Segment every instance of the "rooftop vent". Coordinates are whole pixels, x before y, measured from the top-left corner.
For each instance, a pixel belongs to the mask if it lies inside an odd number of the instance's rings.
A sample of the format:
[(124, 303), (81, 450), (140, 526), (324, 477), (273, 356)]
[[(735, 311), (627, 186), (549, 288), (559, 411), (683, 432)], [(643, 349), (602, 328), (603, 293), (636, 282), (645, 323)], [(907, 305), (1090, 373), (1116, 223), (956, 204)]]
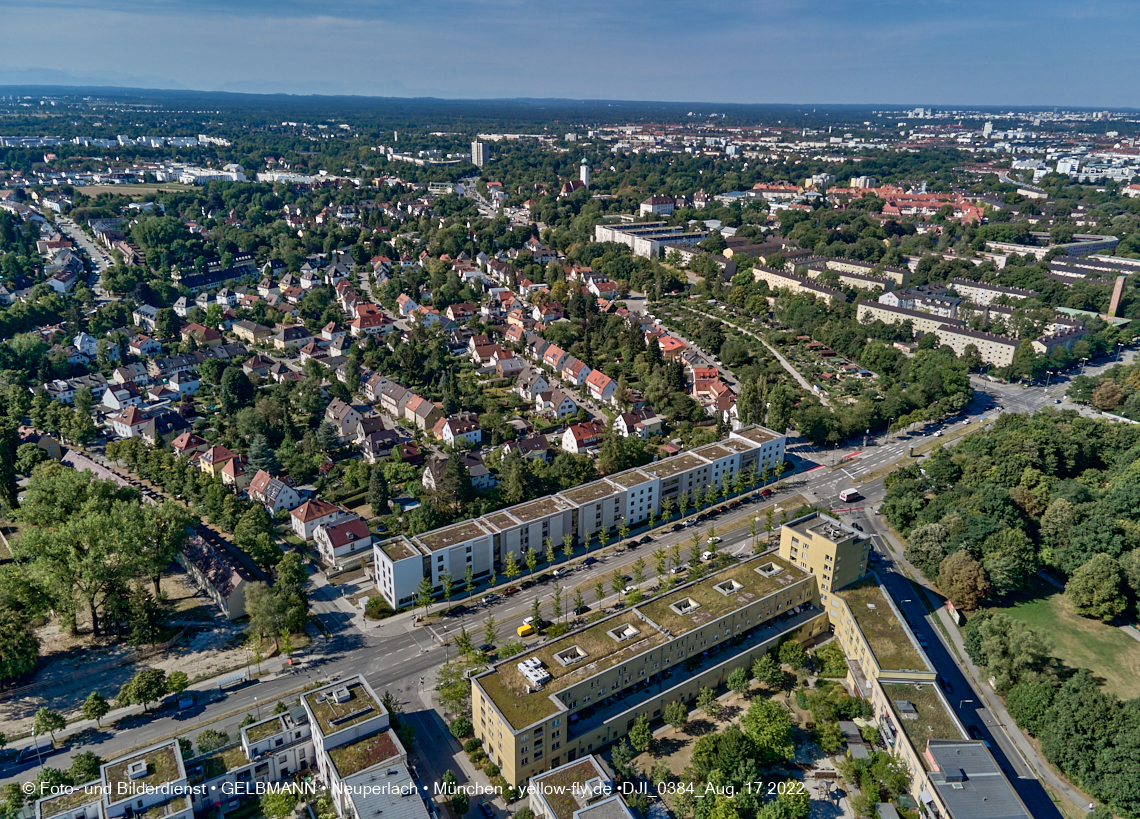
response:
[(670, 609), (680, 615), (688, 615), (693, 613), (702, 606), (697, 602), (688, 596), (670, 605)]
[(619, 643), (634, 638), (640, 634), (640, 630), (632, 624), (628, 624), (609, 630), (607, 633), (612, 639)]
[(737, 592), (744, 588), (743, 585), (734, 579), (729, 579), (715, 585), (714, 584), (714, 589), (726, 596)]
[(556, 660), (564, 666), (568, 666), (581, 661), (587, 657), (586, 652), (576, 645), (558, 652), (554, 655)]
[(917, 719), (918, 715), (917, 710), (911, 701), (907, 700), (899, 700), (894, 703), (897, 711), (903, 719)]
[(331, 698), (334, 703), (341, 704), (349, 701), (352, 695), (346, 685), (332, 691)]
[(773, 577), (782, 571), (782, 567), (779, 565), (771, 562), (756, 568), (755, 571), (765, 577)]
[(141, 759), (130, 763), (127, 768), (127, 772), (129, 780), (135, 780), (146, 776), (148, 771), (148, 766), (145, 759)]
[(540, 688), (545, 683), (551, 679), (551, 675), (544, 667), (541, 661), (536, 658), (530, 658), (519, 663), (517, 667), (522, 676), (535, 686)]

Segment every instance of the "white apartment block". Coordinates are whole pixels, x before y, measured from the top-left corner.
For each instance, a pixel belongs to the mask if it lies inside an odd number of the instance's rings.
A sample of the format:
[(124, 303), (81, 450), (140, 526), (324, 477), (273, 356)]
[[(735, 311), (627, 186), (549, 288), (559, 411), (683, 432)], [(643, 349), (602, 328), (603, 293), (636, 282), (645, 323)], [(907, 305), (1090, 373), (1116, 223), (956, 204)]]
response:
[(708, 231), (690, 232), (679, 226), (670, 226), (663, 222), (641, 223), (600, 224), (595, 226), (595, 242), (613, 242), (625, 245), (630, 248), (634, 255), (646, 258), (657, 258), (668, 244), (695, 245), (707, 237)]
[(394, 609), (411, 605), (422, 578), (428, 578), (434, 588), (439, 588), (446, 573), (459, 582), (470, 566), (473, 577), (480, 578), (500, 570), (510, 552), (520, 561), (527, 550), (545, 552), (547, 539), (559, 549), (566, 534), (580, 547), (588, 540), (615, 532), (624, 522), (630, 528), (661, 512), (663, 502), (668, 501), (676, 511), (683, 495), (691, 508), (695, 493), (704, 493), (707, 487), (732, 486), (738, 473), (759, 473), (784, 459), (786, 436), (755, 425), (731, 432), (728, 438), (672, 457), (551, 495), (414, 536), (399, 536), (374, 544), (374, 561), (377, 590)]

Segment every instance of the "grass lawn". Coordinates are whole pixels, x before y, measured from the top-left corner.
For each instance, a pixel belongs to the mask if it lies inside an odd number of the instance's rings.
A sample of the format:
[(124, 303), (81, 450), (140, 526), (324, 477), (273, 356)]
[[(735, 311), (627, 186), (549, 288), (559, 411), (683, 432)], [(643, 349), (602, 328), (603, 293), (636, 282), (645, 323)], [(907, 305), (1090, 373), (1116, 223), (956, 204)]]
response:
[[(1002, 610), (1011, 616), (1045, 633), (1050, 641), (1053, 654), (1071, 668), (1089, 668), (1106, 689), (1126, 700), (1140, 695), (1140, 643), (1118, 628), (1075, 614), (1063, 593), (1056, 592), (1020, 602)], [(1044, 587), (1043, 591), (1052, 591), (1051, 587)]]

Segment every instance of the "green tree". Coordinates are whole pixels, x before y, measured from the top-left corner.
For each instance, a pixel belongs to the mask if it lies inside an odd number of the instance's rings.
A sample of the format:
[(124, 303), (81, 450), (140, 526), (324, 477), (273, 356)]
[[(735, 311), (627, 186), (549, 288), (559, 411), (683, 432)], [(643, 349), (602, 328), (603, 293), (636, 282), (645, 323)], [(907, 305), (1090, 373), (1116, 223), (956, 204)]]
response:
[(73, 756), (69, 773), (72, 779), (78, 784), (89, 783), (99, 778), (101, 767), (104, 763), (104, 759), (91, 751), (83, 751)]
[(956, 607), (968, 611), (974, 610), (990, 595), (991, 587), (983, 567), (964, 549), (950, 555), (943, 560), (939, 568), (937, 584), (940, 590), (953, 601)]
[(377, 464), (372, 467), (369, 479), (367, 498), (374, 516), (384, 515), (388, 513), (389, 505), (389, 488), (382, 464)]
[(25, 615), (7, 606), (0, 606), (0, 680), (10, 680), (21, 676), (33, 670), (38, 658), (39, 641)]
[(731, 671), (727, 677), (726, 684), (728, 688), (739, 695), (743, 695), (748, 691), (750, 682), (748, 672), (743, 668), (736, 668)]
[(761, 764), (770, 764), (791, 760), (794, 750), (790, 713), (775, 701), (764, 699), (754, 699), (742, 719), (741, 724), (747, 736), (755, 742), (758, 749), (757, 762)]
[(577, 614), (585, 609), (585, 600), (581, 588), (578, 588), (575, 593), (574, 600), (574, 613)]
[(466, 567), (464, 577), (464, 586), (467, 597), (469, 598), (474, 595), (475, 585), (472, 566), (469, 563)]
[(932, 523), (917, 527), (910, 532), (904, 554), (907, 560), (917, 567), (928, 577), (936, 577), (940, 565), (947, 555), (947, 548), (950, 538), (950, 534), (946, 527), (940, 523)]
[(494, 645), (497, 639), (497, 633), (493, 614), (488, 613), (487, 617), (484, 622), (484, 630), (483, 635), (485, 644)]
[(187, 688), (189, 683), (189, 679), (185, 672), (179, 671), (174, 671), (169, 674), (167, 678), (167, 687), (170, 692), (175, 694), (179, 694)]
[(44, 706), (38, 709), (34, 715), (32, 731), (34, 735), (42, 735), (46, 733), (50, 735), (54, 743), (54, 731), (66, 729), (66, 720), (61, 714)]
[(640, 714), (628, 734), (630, 742), (634, 749), (640, 753), (647, 751), (651, 745), (653, 740), (653, 736), (648, 716), (644, 714)]
[(570, 533), (565, 533), (562, 538), (563, 548), (563, 556), (568, 561), (574, 557), (573, 537)]
[(537, 629), (542, 625), (541, 607), (539, 597), (536, 595), (533, 599), (531, 612), (532, 622), (535, 628)]
[(664, 721), (678, 731), (684, 731), (688, 723), (688, 709), (682, 701), (674, 700), (667, 704), (664, 713)]
[(717, 719), (723, 711), (723, 707), (717, 698), (715, 693), (711, 688), (703, 687), (699, 690), (696, 707), (712, 719)]
[(269, 790), (260, 796), (259, 803), (260, 810), (263, 814), (274, 819), (283, 819), (292, 815), (295, 809), (298, 799), (296, 792), (288, 789), (280, 789), (278, 790)]
[(630, 530), (626, 519), (623, 515), (621, 519), (618, 530), (619, 538), (621, 541), (625, 541), (628, 536)]
[(965, 648), (971, 660), (982, 667), (994, 678), (997, 689), (1004, 692), (1019, 681), (1039, 679), (1048, 667), (1050, 657), (1048, 644), (1043, 635), (1023, 622), (1012, 618), (1001, 612), (978, 612), (968, 620), (963, 634)]
[(552, 565), (556, 559), (556, 555), (552, 540), (548, 537), (545, 542), (546, 549), (545, 554), (545, 559), (548, 566)]
[(600, 611), (605, 597), (605, 590), (604, 583), (600, 580), (598, 580), (595, 585), (594, 590), (596, 602)]
[(1016, 723), (1034, 737), (1041, 736), (1048, 728), (1048, 714), (1053, 702), (1055, 690), (1053, 683), (1043, 681), (1017, 683), (1011, 687), (1007, 695), (1006, 704)]
[(753, 663), (753, 674), (757, 680), (765, 684), (774, 692), (783, 689), (785, 676), (780, 664), (772, 653), (766, 653)]
[(423, 577), (417, 587), (415, 598), (415, 602), (418, 607), (423, 608), (426, 617), (433, 598), (431, 582), (427, 577)]
[(94, 720), (101, 728), (101, 719), (109, 713), (110, 706), (105, 698), (97, 692), (91, 692), (82, 705), (82, 714), (85, 719), (90, 720)]
[(519, 575), (521, 571), (513, 551), (509, 551), (505, 559), (503, 572), (508, 581), (512, 581), (515, 577)]
[(144, 712), (148, 711), (149, 703), (157, 701), (169, 692), (165, 670), (156, 668), (141, 670), (121, 687), (116, 699), (120, 705), (140, 705), (144, 706)]
[(614, 745), (611, 751), (611, 764), (615, 772), (619, 774), (622, 778), (628, 778), (634, 773), (633, 762), (636, 753), (627, 738), (622, 738), (619, 742)]
[(144, 644), (156, 644), (162, 640), (166, 625), (166, 617), (160, 604), (145, 589), (137, 588), (131, 592), (129, 599), (129, 614), (131, 631), (129, 637), (130, 644), (136, 646)]
[(778, 655), (779, 661), (790, 666), (794, 669), (802, 668), (807, 663), (807, 655), (802, 645), (798, 642), (794, 640), (788, 640), (781, 644), (779, 648)]
[(251, 404), (256, 393), (256, 389), (240, 366), (230, 365), (223, 373), (218, 391), (218, 397), (220, 401), (222, 413), (227, 416), (232, 416), (240, 409)]
[(443, 595), (445, 602), (445, 606), (449, 607), (454, 585), (454, 579), (449, 571), (445, 571), (440, 577)]
[(213, 729), (206, 729), (199, 733), (197, 740), (198, 750), (199, 754), (206, 754), (225, 746), (229, 743), (230, 739), (227, 732)]
[(528, 548), (528, 549), (525, 555), (525, 563), (531, 577), (533, 577), (534, 572), (538, 562), (538, 557), (533, 548)]
[(1065, 595), (1071, 602), (1075, 611), (1084, 616), (1098, 618), (1109, 623), (1124, 612), (1128, 605), (1123, 574), (1119, 562), (1107, 553), (1097, 553), (1073, 573), (1065, 587)]

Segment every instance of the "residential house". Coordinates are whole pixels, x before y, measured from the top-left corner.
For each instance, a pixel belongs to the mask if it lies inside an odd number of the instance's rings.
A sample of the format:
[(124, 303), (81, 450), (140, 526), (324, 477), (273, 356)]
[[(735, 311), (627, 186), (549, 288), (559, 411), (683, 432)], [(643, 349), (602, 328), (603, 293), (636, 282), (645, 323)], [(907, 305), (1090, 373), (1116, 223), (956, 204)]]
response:
[(251, 320), (243, 319), (233, 323), (231, 330), (235, 336), (243, 341), (253, 344), (259, 344), (265, 342), (272, 337), (274, 333), (272, 329)]
[(556, 373), (559, 372), (568, 355), (564, 350), (555, 345), (549, 345), (544, 352), (542, 358), (542, 363)]
[(177, 456), (189, 456), (203, 452), (211, 446), (205, 439), (190, 431), (186, 431), (179, 435), (172, 441), (171, 446), (173, 453)]
[(346, 513), (334, 505), (319, 499), (313, 498), (290, 511), (292, 529), (297, 536), (306, 541), (312, 540), (317, 526), (331, 523)]
[(238, 456), (223, 445), (215, 445), (202, 452), (196, 460), (200, 470), (214, 477), (219, 477), (225, 465)]
[(137, 407), (143, 405), (143, 397), (135, 383), (109, 385), (103, 394), (101, 402), (109, 411), (117, 412), (129, 407)]
[(587, 378), (591, 372), (591, 368), (573, 356), (567, 356), (560, 370), (561, 377), (567, 382), (576, 387), (580, 387), (585, 383)]
[(183, 343), (192, 339), (201, 347), (215, 347), (220, 345), (223, 340), (221, 335), (218, 330), (195, 323), (191, 323), (182, 328), (180, 333)]
[(126, 439), (136, 437), (140, 434), (148, 419), (147, 414), (136, 406), (129, 406), (106, 419), (107, 424), (118, 438)]
[(150, 384), (152, 380), (150, 376), (147, 372), (147, 368), (145, 364), (136, 362), (117, 367), (112, 374), (112, 381), (119, 384), (129, 383), (133, 383), (141, 387), (144, 387)]
[(605, 427), (600, 421), (592, 420), (586, 422), (574, 424), (567, 428), (562, 437), (562, 450), (574, 454), (579, 454), (600, 444)]
[(93, 336), (85, 332), (80, 332), (75, 336), (72, 346), (90, 360), (94, 360), (98, 351), (98, 340)]
[(474, 413), (461, 413), (439, 420), (433, 427), (433, 433), (448, 446), (456, 446), (463, 442), (475, 447), (481, 443), (482, 437), (481, 427), (477, 417)]
[(349, 561), (355, 558), (363, 558), (370, 561), (373, 541), (373, 537), (364, 520), (354, 514), (352, 517), (316, 526), (314, 530), (314, 542), (322, 560), (326, 565), (340, 569)]
[(155, 331), (156, 328), (157, 316), (158, 308), (148, 305), (141, 305), (132, 312), (132, 321), (136, 326), (145, 327)]
[(370, 463), (374, 463), (389, 456), (394, 448), (400, 444), (400, 434), (395, 430), (377, 430), (369, 433), (362, 438), (358, 438), (358, 443), (365, 459)]
[(331, 423), (339, 437), (343, 438), (355, 435), (362, 416), (354, 407), (338, 398), (334, 398), (327, 407), (324, 415), (325, 419)]
[(408, 403), (416, 395), (411, 391), (396, 382), (388, 381), (380, 386), (380, 404), (383, 411), (398, 420), (405, 417), (405, 409)]
[(623, 437), (635, 435), (644, 439), (650, 436), (661, 434), (664, 419), (656, 415), (651, 409), (643, 408), (618, 415), (615, 421), (615, 431)]
[(368, 304), (360, 304), (355, 307), (355, 316), (349, 324), (349, 332), (354, 339), (364, 336), (370, 336), (385, 335), (395, 329), (395, 324), (374, 305)]
[(545, 435), (529, 435), (504, 444), (502, 450), (504, 459), (509, 453), (515, 453), (527, 461), (537, 459), (548, 463), (553, 460), (552, 448)]
[(137, 334), (132, 337), (128, 343), (128, 350), (129, 354), (138, 358), (151, 357), (161, 355), (162, 351), (162, 346), (159, 341), (144, 334)]
[(273, 344), (276, 350), (283, 352), (301, 347), (310, 342), (313, 338), (304, 327), (299, 325), (290, 325), (288, 326), (281, 326), (273, 337)]
[(245, 588), (254, 578), (238, 561), (224, 550), (209, 543), (198, 534), (192, 533), (175, 559), (182, 565), (198, 587), (207, 594), (231, 621), (245, 615)]
[(592, 370), (587, 377), (585, 381), (587, 392), (591, 398), (597, 401), (601, 401), (610, 402), (614, 400), (617, 387), (617, 383), (599, 370)]
[(404, 417), (417, 428), (424, 431), (432, 429), (441, 416), (439, 408), (423, 397), (413, 394), (406, 404), (404, 410)]
[(553, 389), (539, 393), (535, 400), (535, 413), (559, 420), (573, 416), (577, 413), (578, 407), (572, 397), (560, 389)]
[(407, 318), (413, 314), (420, 307), (408, 294), (400, 294), (397, 299), (398, 311), (401, 317)]
[(247, 491), (250, 498), (266, 507), (267, 511), (274, 516), (279, 510), (292, 510), (301, 504), (302, 500), (299, 493), (290, 481), (274, 477), (264, 470), (258, 470), (251, 481)]
[(511, 378), (523, 371), (527, 365), (525, 361), (508, 350), (500, 349), (492, 356), (491, 363), (495, 368), (496, 374), (502, 378)]
[(421, 481), (424, 487), (434, 491), (440, 484), (440, 480), (446, 465), (451, 457), (458, 457), (470, 476), (471, 487), (478, 491), (484, 491), (494, 488), (499, 482), (496, 476), (485, 466), (482, 456), (477, 453), (463, 452), (455, 455), (441, 457), (430, 462), (425, 469)]
[(515, 384), (513, 390), (526, 401), (533, 402), (539, 394), (549, 389), (549, 383), (542, 372), (532, 367), (527, 367), (521, 371)]
[(248, 377), (255, 375), (262, 378), (268, 377), (270, 370), (275, 362), (271, 359), (259, 354), (252, 357), (242, 364), (242, 368)]
[(173, 374), (167, 381), (167, 386), (171, 389), (177, 391), (179, 396), (189, 395), (193, 396), (198, 390), (200, 386), (200, 381), (196, 375), (189, 371), (184, 371)]
[(139, 437), (152, 447), (165, 446), (190, 429), (190, 425), (179, 413), (168, 409), (150, 412), (146, 423), (139, 432)]

